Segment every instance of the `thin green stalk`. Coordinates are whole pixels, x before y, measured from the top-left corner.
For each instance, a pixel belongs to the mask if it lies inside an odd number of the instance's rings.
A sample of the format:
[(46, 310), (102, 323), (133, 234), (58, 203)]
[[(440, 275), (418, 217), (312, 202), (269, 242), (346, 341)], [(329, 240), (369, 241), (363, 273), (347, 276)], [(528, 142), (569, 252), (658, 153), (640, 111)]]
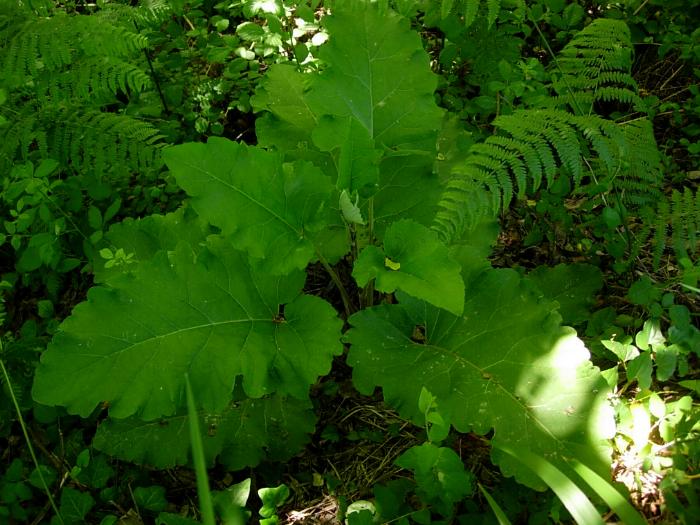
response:
[(527, 12), (530, 19), (543, 42), (548, 52), (552, 58), (557, 68), (562, 75), (562, 79), (571, 97), (576, 110), (579, 115), (584, 115), (584, 114), (578, 103), (573, 91), (568, 82), (565, 74), (559, 63), (556, 55), (553, 51), (548, 41), (537, 23), (532, 17), (528, 7)]
[(648, 0), (644, 0), (640, 6), (634, 11), (632, 15), (633, 17), (637, 15), (647, 4), (650, 1)]
[(45, 197), (48, 202), (54, 206), (85, 240), (89, 239), (88, 237), (80, 228), (74, 221), (71, 216), (64, 211), (59, 204), (57, 204), (47, 192), (44, 188), (40, 188), (41, 193)]
[(374, 223), (375, 219), (374, 214), (374, 197), (370, 197), (368, 200), (368, 223), (369, 227), (368, 236), (368, 240), (369, 244), (374, 244)]
[(648, 525), (646, 519), (636, 511), (632, 505), (608, 482), (587, 466), (576, 460), (570, 460), (570, 464), (574, 470), (600, 497), (617, 515), (625, 525)]
[(297, 69), (301, 71), (301, 64), (297, 55), (294, 43), (293, 31), (294, 27), (294, 20), (292, 16), (290, 11), (285, 8), (285, 14), (286, 24), (288, 28), (287, 32), (289, 40), (289, 46), (290, 48), (288, 52), (293, 56), (295, 61), (297, 65)]
[[(154, 83), (163, 107), (166, 114), (170, 115), (170, 111), (168, 107), (163, 93), (152, 63), (151, 57), (146, 49), (143, 49), (144, 55), (148, 63), (151, 74), (152, 79)], [(140, 29), (135, 19), (133, 23), (138, 33), (140, 33)]]
[(348, 317), (352, 314), (354, 310), (352, 306), (352, 302), (346, 289), (339, 277), (337, 273), (322, 255), (317, 250), (317, 255), (321, 263), (340, 293), (346, 315)]
[(188, 374), (185, 374), (186, 391), (190, 433), (193, 461), (195, 470), (200, 509), (204, 525), (216, 525), (213, 502), (208, 480), (206, 464), (199, 426), (198, 416), (190, 383)]
[[(31, 457), (45, 492), (52, 508), (61, 523), (65, 523), (58, 509), (44, 477), (36, 456), (34, 449), (28, 434), (27, 428), (20, 409), (9, 374), (4, 364), (4, 361), (0, 357), (0, 366), (4, 379), (7, 384), (11, 399), (14, 407)], [(0, 340), (0, 354), (2, 351), (2, 340)]]
[(364, 288), (362, 292), (362, 307), (364, 308), (373, 306), (374, 298), (375, 284), (375, 280), (371, 279)]
[(498, 521), (499, 525), (512, 525), (505, 513), (494, 499), (484, 487), (479, 483), (477, 483), (479, 489), (487, 501)]
[[(363, 290), (361, 298), (362, 306), (364, 308), (373, 306), (375, 286), (375, 282), (372, 278)], [(374, 198), (372, 197), (368, 199), (368, 243), (372, 246), (374, 243), (374, 219), (375, 221), (374, 212)]]

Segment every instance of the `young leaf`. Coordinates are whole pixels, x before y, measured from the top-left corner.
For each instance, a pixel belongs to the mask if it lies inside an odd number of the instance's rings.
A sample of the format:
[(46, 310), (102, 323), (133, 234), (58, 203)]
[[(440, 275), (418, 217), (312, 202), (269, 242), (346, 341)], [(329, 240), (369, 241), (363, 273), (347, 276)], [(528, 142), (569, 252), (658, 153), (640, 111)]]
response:
[(103, 220), (102, 215), (99, 209), (94, 206), (90, 206), (88, 210), (88, 222), (90, 226), (93, 230), (97, 230), (102, 228)]
[[(380, 306), (356, 313), (348, 320), (352, 326), (345, 339), (352, 344), (347, 361), (353, 368), (353, 382), (361, 392), (372, 392), (377, 385), (382, 387), (385, 399), (403, 415), (421, 424), (423, 415), (417, 408), (423, 386), (435, 396), (441, 414), (447, 417), (458, 431), (484, 434), (494, 429), (493, 442), (529, 448), (552, 459), (577, 453), (591, 465), (605, 470), (605, 463), (598, 450), (611, 423), (603, 411), (607, 386), (599, 372), (588, 360), (588, 352), (572, 330), (560, 326), (555, 303), (543, 300), (513, 270), (488, 270), (481, 275), (467, 292), (463, 315), (457, 317), (403, 294), (397, 295), (401, 304)], [(529, 471), (502, 455), (497, 460), (504, 472), (534, 486), (543, 486)]]
[(656, 371), (656, 376), (659, 381), (666, 381), (671, 378), (676, 368), (678, 359), (679, 347), (676, 345), (670, 345), (669, 347), (656, 349), (654, 360), (657, 368)]
[(450, 506), (470, 495), (473, 491), (473, 475), (465, 471), (464, 465), (459, 457), (452, 449), (445, 447), (438, 447), (430, 443), (425, 443), (419, 446), (412, 447), (405, 452), (396, 460), (396, 465), (413, 471), (418, 486), (417, 492), (425, 502), (433, 502), (438, 501)]
[(62, 519), (58, 523), (85, 523), (85, 517), (95, 504), (95, 502), (89, 492), (83, 492), (66, 486), (61, 492), (60, 505), (60, 514)]
[(652, 358), (650, 352), (643, 352), (627, 363), (627, 379), (631, 381), (636, 379), (641, 389), (647, 389), (651, 386), (652, 376)]
[(44, 354), (36, 375), (33, 392), (36, 400), (44, 404), (66, 406), (69, 412), (88, 416), (99, 403), (109, 402), (112, 417), (127, 417), (138, 413), (144, 420), (173, 415), (184, 405), (183, 371), (187, 371), (202, 407), (215, 413), (227, 405), (236, 376), (243, 375), (243, 388), (248, 396), (258, 397), (274, 391), (305, 399), (310, 384), (329, 370), (332, 357), (343, 351), (338, 339), (342, 323), (331, 306), (319, 298), (298, 294), (306, 278), (302, 271), (283, 277), (274, 277), (264, 272), (245, 255), (218, 238), (212, 237), (208, 248), (197, 255), (187, 244), (180, 244), (174, 252), (161, 252), (151, 261), (139, 264), (135, 271), (112, 280), (109, 287), (95, 287), (90, 290), (87, 301), (76, 307)]
[(250, 494), (251, 478), (246, 479), (229, 487), (224, 490), (214, 492), (214, 501), (220, 517), (223, 523), (227, 525), (243, 525), (247, 523), (252, 513), (246, 509), (247, 500)]
[(263, 504), (259, 511), (260, 517), (267, 518), (273, 517), (276, 513), (277, 508), (281, 506), (288, 498), (290, 494), (289, 489), (286, 485), (283, 484), (276, 487), (272, 487), (262, 488), (258, 490), (258, 494)]
[[(199, 412), (199, 423), (203, 430), (202, 443), (207, 464), (212, 466), (216, 460), (231, 471), (255, 466), (264, 459), (272, 461), (285, 461), (298, 452), (314, 430), (316, 421), (310, 402), (274, 395), (260, 399), (246, 399), (231, 403), (220, 413)], [(149, 421), (142, 421), (136, 418), (108, 419), (99, 426), (93, 442), (94, 447), (118, 458), (163, 469), (188, 464), (190, 453), (189, 417), (183, 408), (178, 415)]]
[(355, 224), (364, 225), (365, 223), (360, 210), (357, 205), (359, 199), (359, 195), (356, 199), (355, 203), (352, 202), (346, 190), (342, 190), (339, 199), (339, 205), (344, 218), (348, 223)]
[(374, 147), (374, 141), (370, 136), (368, 130), (355, 119), (349, 117), (339, 118), (324, 116), (312, 134), (315, 143), (321, 151), (330, 151), (339, 150), (337, 162), (337, 178), (336, 185), (339, 190), (346, 190), (351, 193), (358, 192), (366, 197), (375, 193), (377, 189), (379, 180), (378, 162), (382, 153)]
[(273, 273), (286, 273), (296, 269), (303, 269), (317, 255), (312, 233), (325, 228), (331, 207), (338, 200), (329, 177), (324, 176), (320, 170), (305, 162), (283, 165), (279, 155), (213, 136), (206, 144), (190, 143), (171, 147), (164, 152), (164, 159), (180, 186), (192, 197), (192, 204), (199, 216), (221, 229), (224, 235), (230, 235), (237, 246), (248, 251), (251, 256), (263, 259)]
[(168, 503), (166, 498), (165, 487), (158, 485), (146, 487), (136, 487), (133, 491), (133, 495), (134, 501), (140, 509), (144, 509), (156, 512), (164, 511), (167, 507)]
[[(212, 232), (205, 222), (198, 218), (192, 210), (187, 208), (182, 208), (174, 212), (164, 215), (151, 215), (142, 219), (133, 219), (129, 218), (112, 226), (106, 235), (105, 243), (109, 248), (104, 248), (99, 252), (103, 259), (109, 260), (113, 259), (114, 255), (111, 248), (119, 249), (128, 254), (134, 254), (132, 261), (136, 262), (150, 260), (158, 252), (162, 250), (174, 250), (179, 242), (186, 242), (197, 252), (205, 242), (206, 235)], [(112, 278), (130, 270), (135, 270), (136, 264), (125, 267), (105, 267), (105, 260), (95, 260), (93, 270), (95, 274), (95, 282), (102, 283), (107, 282)]]
[(447, 248), (438, 240), (436, 234), (424, 226), (410, 220), (403, 220), (392, 224), (385, 234), (383, 250), (374, 246), (365, 247), (355, 264), (353, 276), (360, 286), (365, 286), (372, 278), (376, 279), (376, 289), (388, 293), (399, 289), (457, 315), (461, 313), (464, 305), (464, 284), (460, 274), (461, 266), (449, 257)]

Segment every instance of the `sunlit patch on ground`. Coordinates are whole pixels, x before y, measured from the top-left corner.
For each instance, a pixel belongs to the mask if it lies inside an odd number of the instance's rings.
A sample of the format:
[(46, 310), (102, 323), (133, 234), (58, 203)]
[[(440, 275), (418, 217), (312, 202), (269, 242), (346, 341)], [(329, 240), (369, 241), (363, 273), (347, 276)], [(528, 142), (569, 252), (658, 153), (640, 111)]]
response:
[(306, 508), (299, 510), (294, 510), (287, 513), (283, 524), (313, 525), (340, 524), (337, 518), (339, 509), (338, 501), (334, 497), (327, 495), (320, 501)]
[(651, 469), (644, 471), (643, 466), (643, 459), (631, 448), (619, 456), (613, 464), (613, 471), (614, 481), (621, 483), (629, 490), (632, 503), (648, 517), (659, 516), (664, 505), (664, 496), (660, 484), (663, 478), (662, 474)]

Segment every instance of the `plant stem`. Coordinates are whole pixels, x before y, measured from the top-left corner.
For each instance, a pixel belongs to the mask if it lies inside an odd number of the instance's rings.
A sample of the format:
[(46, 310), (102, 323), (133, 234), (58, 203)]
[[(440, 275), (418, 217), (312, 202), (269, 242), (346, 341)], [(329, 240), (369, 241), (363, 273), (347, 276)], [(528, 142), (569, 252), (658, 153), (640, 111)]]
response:
[[(27, 428), (20, 409), (19, 404), (16, 398), (9, 374), (2, 359), (0, 357), (0, 367), (9, 391), (11, 399), (31, 457), (51, 506), (62, 525), (64, 522), (56, 505), (50, 490), (49, 489), (39, 464), (32, 444), (28, 434)], [(2, 342), (0, 339), (0, 353), (2, 350)]]
[[(374, 279), (371, 279), (362, 291), (361, 298), (361, 304), (362, 308), (373, 306), (375, 283)], [(368, 223), (369, 227), (368, 236), (368, 245), (374, 245), (374, 205), (374, 199), (372, 197), (368, 199)]]
[(331, 278), (339, 292), (344, 306), (346, 317), (349, 317), (354, 311), (349, 295), (340, 278), (331, 265), (327, 261), (318, 250), (316, 253), (320, 262)]
[(574, 93), (568, 82), (566, 75), (559, 63), (556, 55), (553, 51), (548, 41), (536, 21), (532, 17), (529, 8), (527, 10), (528, 16), (532, 22), (557, 68), (562, 75), (562, 79), (572, 100), (578, 115), (584, 115), (580, 106), (579, 105)]
[(39, 190), (49, 203), (53, 205), (86, 241), (90, 239), (80, 228), (74, 221), (72, 217), (66, 212), (62, 208), (59, 204), (57, 204), (44, 188), (40, 188)]
[(647, 4), (650, 1), (648, 0), (644, 0), (640, 6), (633, 12), (632, 16), (636, 16)]
[(297, 69), (301, 71), (301, 64), (297, 55), (296, 51), (294, 47), (294, 38), (293, 34), (294, 24), (294, 19), (291, 14), (291, 10), (287, 10), (285, 7), (285, 17), (288, 29), (289, 41), (289, 48), (288, 52), (294, 59), (297, 65)]
[(216, 523), (212, 497), (209, 485), (205, 456), (199, 427), (198, 416), (188, 374), (185, 372), (185, 381), (191, 445), (193, 462), (195, 469), (197, 490), (199, 499), (200, 512), (202, 516), (202, 521), (204, 525), (215, 525)]
[[(170, 114), (170, 111), (168, 107), (163, 93), (152, 63), (152, 61), (146, 49), (143, 49), (144, 54), (148, 63), (151, 74), (152, 79), (154, 83), (158, 93), (165, 112), (166, 114)], [(135, 19), (133, 22), (137, 32), (141, 32)]]

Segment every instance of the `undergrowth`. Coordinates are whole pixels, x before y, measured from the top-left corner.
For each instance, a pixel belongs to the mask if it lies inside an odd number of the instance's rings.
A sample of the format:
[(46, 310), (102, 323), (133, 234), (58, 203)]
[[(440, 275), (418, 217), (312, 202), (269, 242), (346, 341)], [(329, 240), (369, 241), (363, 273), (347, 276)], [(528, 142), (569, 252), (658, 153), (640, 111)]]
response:
[[(692, 76), (697, 74), (697, 32), (685, 31), (698, 7), (644, 2), (511, 1), (190, 2), (73, 2), (0, 1), (0, 115), (2, 186), (0, 393), (0, 523), (411, 523), (693, 523), (700, 510), (698, 495), (698, 325), (700, 202), (696, 140), (700, 123)], [(671, 57), (679, 72), (655, 86), (641, 76), (640, 39), (659, 46), (660, 62)], [(682, 77), (689, 82), (670, 98), (663, 89)], [(663, 132), (670, 114), (679, 129)]]

